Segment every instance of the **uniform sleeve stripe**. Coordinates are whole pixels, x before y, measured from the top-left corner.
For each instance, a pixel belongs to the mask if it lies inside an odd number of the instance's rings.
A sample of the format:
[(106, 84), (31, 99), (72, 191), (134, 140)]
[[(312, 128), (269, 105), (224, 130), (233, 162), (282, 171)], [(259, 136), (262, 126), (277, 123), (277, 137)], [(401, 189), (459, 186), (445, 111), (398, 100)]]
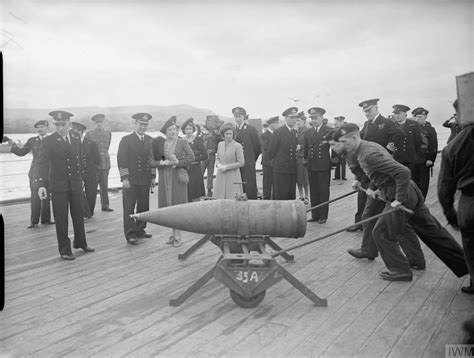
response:
[(122, 176), (129, 175), (129, 171), (128, 168), (119, 168), (119, 172), (120, 176)]

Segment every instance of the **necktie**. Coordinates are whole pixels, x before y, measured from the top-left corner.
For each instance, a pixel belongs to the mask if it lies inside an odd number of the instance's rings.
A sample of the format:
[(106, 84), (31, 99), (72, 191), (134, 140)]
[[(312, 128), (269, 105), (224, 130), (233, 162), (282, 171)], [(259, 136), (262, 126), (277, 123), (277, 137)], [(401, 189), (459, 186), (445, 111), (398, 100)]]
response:
[(70, 144), (68, 136), (65, 136), (64, 139), (67, 145), (70, 146)]

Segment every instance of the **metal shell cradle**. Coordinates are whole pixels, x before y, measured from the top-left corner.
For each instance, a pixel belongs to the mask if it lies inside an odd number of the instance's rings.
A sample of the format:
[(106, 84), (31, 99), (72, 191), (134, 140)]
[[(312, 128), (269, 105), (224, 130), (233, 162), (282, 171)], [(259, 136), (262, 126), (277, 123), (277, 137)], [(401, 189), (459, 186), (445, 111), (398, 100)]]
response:
[[(264, 298), (267, 289), (282, 279), (286, 280), (318, 306), (327, 306), (327, 300), (320, 298), (279, 264), (266, 249), (267, 245), (277, 252), (283, 250), (270, 237), (296, 238), (303, 237), (306, 231), (306, 212), (304, 204), (298, 201), (246, 200), (245, 197), (234, 200), (225, 199), (217, 200), (209, 200), (172, 206), (151, 211), (130, 215), (133, 219), (181, 230), (205, 235), (184, 253), (177, 258), (184, 259), (210, 240), (221, 249), (222, 253), (215, 266), (199, 279), (178, 297), (170, 300), (170, 306), (179, 306), (213, 277), (229, 288), (231, 297), (236, 304), (244, 308), (257, 307)], [(293, 261), (294, 257), (286, 253), (280, 255), (288, 261)]]

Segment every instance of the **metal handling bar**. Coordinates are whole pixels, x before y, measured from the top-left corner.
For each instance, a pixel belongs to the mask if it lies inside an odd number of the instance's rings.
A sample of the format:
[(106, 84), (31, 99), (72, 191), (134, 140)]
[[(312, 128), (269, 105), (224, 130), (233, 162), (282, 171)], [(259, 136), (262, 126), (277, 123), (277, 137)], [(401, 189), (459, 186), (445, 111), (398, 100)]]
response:
[(305, 211), (308, 212), (309, 212), (320, 207), (327, 205), (331, 203), (339, 200), (349, 196), (358, 192), (358, 190), (355, 190), (338, 197), (322, 203), (310, 208)]
[(350, 228), (372, 221), (401, 209), (401, 207), (397, 207), (389, 210), (360, 221), (356, 223), (333, 232), (311, 240), (307, 241), (301, 243), (276, 252), (271, 255), (272, 257), (276, 257), (290, 251), (307, 245), (327, 238), (335, 235), (345, 231)]
[[(414, 214), (414, 211), (408, 208), (403, 205), (399, 205), (397, 208), (402, 210), (412, 215)], [(377, 195), (376, 200), (382, 201), (386, 203), (391, 203), (391, 202), (385, 199), (380, 196), (378, 196)], [(367, 194), (367, 190), (361, 187), (359, 189)]]

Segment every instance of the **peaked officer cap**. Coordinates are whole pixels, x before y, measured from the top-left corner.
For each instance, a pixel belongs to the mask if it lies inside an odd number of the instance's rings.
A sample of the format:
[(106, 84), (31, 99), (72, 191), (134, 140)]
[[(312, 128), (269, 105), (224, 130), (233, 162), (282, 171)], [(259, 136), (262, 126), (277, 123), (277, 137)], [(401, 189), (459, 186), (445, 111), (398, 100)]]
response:
[(391, 112), (396, 114), (402, 112), (406, 113), (407, 112), (410, 110), (410, 107), (407, 106), (402, 104), (397, 104), (393, 105), (393, 112)]
[(374, 98), (376, 99), (371, 99), (363, 101), (360, 103), (359, 104), (360, 108), (361, 106), (363, 110), (366, 111), (370, 110), (375, 104), (376, 106), (379, 100), (378, 98)]
[(49, 122), (46, 120), (41, 120), (37, 121), (34, 125), (34, 128), (36, 128), (40, 125), (47, 126), (45, 127), (49, 126)]
[(137, 113), (132, 116), (133, 120), (134, 118), (137, 122), (142, 123), (148, 123), (150, 119), (151, 121), (152, 116), (150, 114), (146, 113)]
[(96, 115), (92, 116), (91, 120), (97, 122), (105, 119), (105, 115), (103, 114), (94, 114)]
[(298, 108), (296, 107), (289, 107), (291, 108), (287, 108), (282, 114), (282, 116), (287, 117), (298, 117)]
[(309, 109), (308, 112), (311, 118), (317, 115), (324, 115), (326, 112), (326, 110), (322, 108), (318, 107), (313, 107)]
[(267, 125), (269, 125), (273, 123), (278, 123), (279, 121), (279, 116), (277, 116), (269, 118), (266, 122)]
[(57, 111), (53, 111), (49, 113), (50, 117), (51, 115), (55, 121), (69, 121), (73, 114), (66, 111), (58, 110)]
[(72, 128), (77, 130), (80, 131), (84, 131), (88, 128), (86, 126), (78, 122), (71, 122), (71, 124)]
[(234, 116), (238, 115), (242, 115), (247, 116), (247, 114), (246, 110), (242, 107), (236, 107), (232, 109), (232, 113)]

